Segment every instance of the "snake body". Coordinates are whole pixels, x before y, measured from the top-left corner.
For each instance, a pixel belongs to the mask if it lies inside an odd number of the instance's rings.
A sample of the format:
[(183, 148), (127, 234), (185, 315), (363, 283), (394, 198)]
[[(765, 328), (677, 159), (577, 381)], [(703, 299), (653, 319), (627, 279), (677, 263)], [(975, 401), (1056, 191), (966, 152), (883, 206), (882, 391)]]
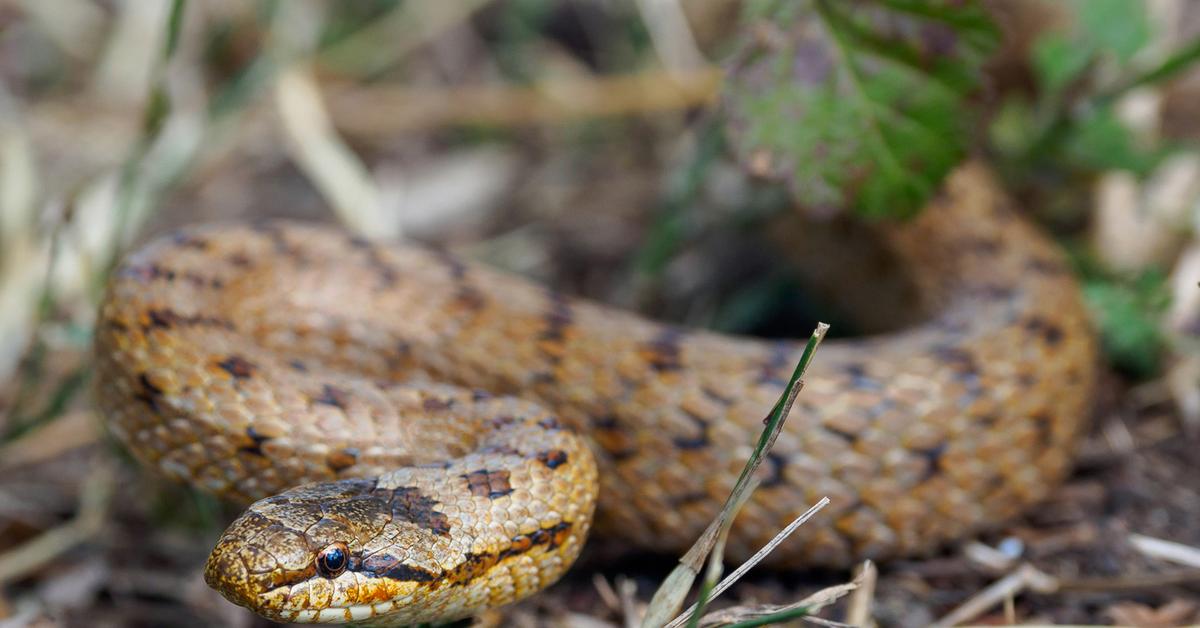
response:
[[(279, 621), (405, 623), (456, 618), (524, 597), (558, 579), (580, 551), (598, 500), (597, 526), (635, 545), (676, 552), (690, 545), (724, 501), (803, 348), (802, 343), (727, 336), (656, 323), (627, 312), (576, 300), (508, 275), (416, 247), (378, 245), (329, 227), (274, 221), (256, 225), (189, 228), (157, 240), (130, 256), (114, 274), (97, 323), (98, 398), (113, 431), (145, 464), (217, 494), (255, 502), (220, 538), (206, 566), (206, 580), (232, 601)], [(894, 333), (824, 344), (789, 421), (761, 470), (761, 485), (737, 520), (727, 552), (745, 557), (823, 495), (833, 503), (771, 556), (777, 564), (843, 566), (856, 559), (921, 554), (1002, 521), (1043, 496), (1064, 476), (1092, 395), (1096, 351), (1072, 274), (1055, 247), (1013, 211), (980, 165), (961, 167), (917, 219), (887, 227), (883, 241), (907, 267), (933, 313), (924, 323)]]

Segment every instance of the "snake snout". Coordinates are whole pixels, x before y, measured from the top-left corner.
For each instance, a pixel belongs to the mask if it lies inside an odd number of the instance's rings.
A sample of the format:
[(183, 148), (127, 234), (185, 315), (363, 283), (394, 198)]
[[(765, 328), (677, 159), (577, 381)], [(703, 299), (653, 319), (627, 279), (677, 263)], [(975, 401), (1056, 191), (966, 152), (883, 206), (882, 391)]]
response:
[(204, 574), (205, 582), (212, 588), (218, 591), (227, 599), (240, 606), (254, 608), (258, 595), (262, 592), (258, 578), (252, 577), (244, 557), (245, 547), (231, 526), (222, 536), (210, 554), (205, 566)]
[(245, 565), (236, 551), (231, 551), (228, 546), (220, 543), (211, 554), (205, 566), (204, 575), (205, 582), (231, 602), (247, 608), (253, 608), (259, 592), (253, 584)]
[(228, 527), (214, 547), (206, 563), (204, 575), (206, 583), (230, 601), (259, 613), (270, 612), (269, 593), (285, 589), (294, 582), (311, 576), (314, 568), (302, 535), (285, 529), (258, 513), (252, 510), (243, 514)]

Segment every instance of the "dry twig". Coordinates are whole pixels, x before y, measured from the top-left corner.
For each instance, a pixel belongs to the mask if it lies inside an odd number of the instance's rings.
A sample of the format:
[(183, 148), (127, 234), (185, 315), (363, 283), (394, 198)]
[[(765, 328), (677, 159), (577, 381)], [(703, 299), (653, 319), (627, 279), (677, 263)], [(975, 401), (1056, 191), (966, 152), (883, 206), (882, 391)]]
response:
[(868, 626), (872, 621), (875, 589), (878, 578), (878, 571), (873, 562), (868, 560), (863, 563), (856, 578), (860, 586), (852, 592), (848, 601), (848, 606), (846, 614), (846, 623), (855, 626)]
[(391, 141), (388, 136), (403, 132), (451, 125), (478, 124), (501, 126), (556, 123), (580, 119), (682, 110), (707, 104), (715, 100), (722, 75), (719, 69), (708, 67), (686, 74), (651, 71), (625, 76), (599, 77), (592, 79), (547, 82), (529, 87), (497, 86), (466, 86), (436, 89), (386, 85), (356, 87), (330, 86), (329, 108), (335, 125), (343, 132), (366, 141)]
[(1056, 578), (1037, 569), (1030, 564), (1024, 563), (1013, 572), (984, 589), (955, 609), (933, 625), (936, 628), (945, 628), (958, 625), (980, 615), (996, 605), (1028, 589), (1042, 593), (1051, 593), (1058, 590), (1060, 584)]
[(1179, 543), (1155, 538), (1139, 534), (1130, 534), (1129, 540), (1133, 547), (1143, 554), (1150, 557), (1165, 560), (1186, 566), (1200, 569), (1200, 548)]

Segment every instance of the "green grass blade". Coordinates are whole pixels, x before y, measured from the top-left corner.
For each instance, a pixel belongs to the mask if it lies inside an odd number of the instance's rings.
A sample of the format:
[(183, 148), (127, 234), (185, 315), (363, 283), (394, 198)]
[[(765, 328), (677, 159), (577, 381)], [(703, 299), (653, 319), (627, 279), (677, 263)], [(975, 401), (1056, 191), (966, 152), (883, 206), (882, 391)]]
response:
[(740, 506), (748, 499), (753, 487), (753, 475), (774, 443), (793, 404), (803, 385), (803, 377), (829, 328), (827, 324), (819, 323), (810, 337), (787, 385), (765, 420), (765, 425), (754, 451), (744, 467), (722, 509), (695, 543), (681, 559), (680, 563), (656, 591), (641, 625), (645, 628), (658, 628), (677, 615), (687, 594), (706, 559), (711, 555), (718, 564), (713, 565), (697, 603), (697, 610), (691, 615), (696, 622), (703, 613), (703, 608), (709, 599), (706, 591), (711, 591), (720, 572), (720, 557), (714, 551), (728, 531)]

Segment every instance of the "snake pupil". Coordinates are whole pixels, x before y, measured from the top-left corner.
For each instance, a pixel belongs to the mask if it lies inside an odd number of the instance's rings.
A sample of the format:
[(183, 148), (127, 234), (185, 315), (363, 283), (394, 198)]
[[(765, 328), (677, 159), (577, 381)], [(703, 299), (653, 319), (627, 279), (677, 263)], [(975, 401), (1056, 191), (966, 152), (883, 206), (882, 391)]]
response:
[(334, 578), (341, 574), (347, 566), (348, 552), (345, 543), (338, 542), (330, 545), (323, 549), (317, 556), (316, 565), (318, 573), (325, 578)]

